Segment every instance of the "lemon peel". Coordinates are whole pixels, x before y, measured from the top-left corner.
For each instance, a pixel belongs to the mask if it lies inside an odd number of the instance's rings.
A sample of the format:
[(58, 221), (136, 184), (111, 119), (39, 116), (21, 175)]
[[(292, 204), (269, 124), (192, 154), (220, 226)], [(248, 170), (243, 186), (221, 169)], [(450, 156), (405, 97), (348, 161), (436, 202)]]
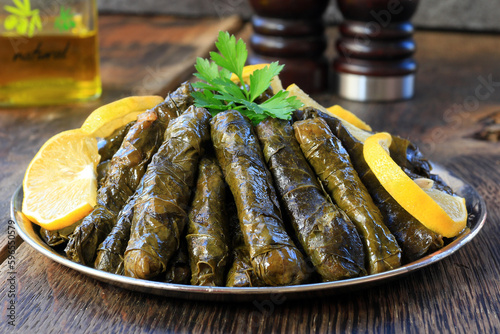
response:
[(349, 125), (365, 131), (370, 131), (373, 129), (371, 127), (351, 112), (346, 110), (338, 105), (333, 106), (327, 109), (313, 99), (299, 87), (295, 84), (292, 84), (285, 89), (288, 91), (291, 96), (296, 96), (304, 105), (301, 109), (308, 107), (312, 107), (341, 120), (345, 125), (346, 123)]
[[(429, 184), (427, 184), (420, 179), (416, 184), (393, 160), (389, 154), (389, 147), (392, 141), (391, 135), (387, 133), (378, 133), (367, 138), (364, 144), (363, 153), (366, 162), (381, 184), (388, 193), (409, 213), (425, 226), (431, 230), (444, 236), (450, 238), (456, 236), (466, 227), (467, 217), (467, 212), (464, 198), (447, 194), (434, 188), (429, 188)], [(425, 188), (423, 189), (418, 185), (420, 184)]]
[(136, 120), (137, 116), (145, 111), (154, 107), (165, 100), (160, 96), (153, 95), (151, 96), (132, 96), (121, 99), (102, 106), (93, 111), (86, 119), (81, 127), (82, 130), (91, 136), (104, 138), (112, 134), (117, 129), (127, 124), (132, 121)]

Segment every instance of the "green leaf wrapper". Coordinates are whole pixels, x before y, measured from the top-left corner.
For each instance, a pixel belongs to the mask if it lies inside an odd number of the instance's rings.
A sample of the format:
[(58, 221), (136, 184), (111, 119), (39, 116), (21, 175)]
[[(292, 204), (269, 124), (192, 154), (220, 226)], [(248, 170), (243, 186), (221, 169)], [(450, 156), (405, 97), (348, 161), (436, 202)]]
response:
[(137, 121), (131, 126), (118, 150), (110, 161), (107, 173), (102, 185), (97, 194), (97, 204), (92, 211), (75, 230), (71, 236), (65, 251), (68, 258), (76, 262), (91, 266), (95, 260), (97, 248), (106, 238), (116, 223), (118, 214), (138, 186), (152, 157), (161, 144), (165, 130), (171, 119), (175, 118), (180, 110), (193, 103), (191, 96), (191, 88), (188, 84), (184, 83), (162, 103), (138, 116)]
[(97, 248), (110, 232), (115, 224), (119, 212), (136, 189), (143, 175), (150, 160), (160, 144), (164, 129), (157, 120), (157, 115), (152, 109), (139, 116), (139, 120), (131, 128), (127, 134), (120, 148), (112, 158), (104, 182), (97, 195), (97, 204), (92, 211), (75, 230), (71, 236), (65, 251), (67, 256), (73, 261), (87, 265), (93, 265)]
[[(427, 253), (443, 247), (444, 242), (441, 235), (431, 231), (424, 226), (400, 206), (388, 193), (381, 185), (366, 163), (363, 156), (363, 143), (344, 126), (341, 121), (329, 115), (313, 109), (308, 109), (305, 113), (297, 112), (295, 118), (299, 119), (319, 117), (323, 118), (326, 122), (335, 136), (340, 139), (344, 147), (349, 154), (352, 163), (360, 178), (370, 194), (374, 202), (380, 210), (384, 218), (384, 222), (396, 239), (402, 250), (402, 256), (403, 262), (411, 262), (417, 260)], [(411, 164), (411, 162), (406, 156), (397, 158), (393, 157), (395, 161), (406, 161)], [(404, 140), (400, 138), (396, 140)]]
[(125, 275), (138, 278), (151, 279), (166, 271), (169, 260), (179, 247), (181, 235), (187, 222), (187, 210), (191, 193), (191, 189), (194, 185), (198, 163), (203, 151), (203, 147), (209, 139), (209, 125), (210, 115), (206, 109), (191, 107), (170, 123), (165, 133), (165, 139), (163, 143), (149, 165), (141, 185), (142, 191), (138, 195), (134, 209), (130, 239), (125, 254), (124, 263)]
[[(94, 264), (94, 268), (116, 274), (124, 275), (124, 255), (129, 239), (133, 216), (133, 211), (136, 201), (136, 196), (131, 196), (126, 204), (119, 214), (117, 220), (117, 222), (107, 237), (100, 245), (98, 249), (96, 259)], [(140, 185), (135, 194), (142, 192), (142, 189)]]
[(228, 261), (229, 253), (227, 230), (228, 230), (225, 206), (225, 189), (226, 185), (222, 173), (217, 162), (213, 157), (203, 157), (200, 162), (195, 193), (189, 214), (188, 233), (186, 237), (189, 254), (189, 260), (192, 274), (191, 279), (191, 285), (214, 286), (224, 286), (224, 277), (226, 265)]
[(328, 201), (318, 183), (315, 175), (309, 166), (295, 138), (292, 126), (289, 121), (268, 118), (257, 126), (257, 133), (263, 148), (263, 153), (282, 198), (284, 205), (300, 243), (324, 281), (331, 281), (351, 278), (366, 274), (364, 266), (365, 256), (361, 240), (356, 228), (347, 216), (332, 203)]
[(371, 198), (366, 188), (361, 181), (351, 162), (348, 154), (338, 138), (334, 136), (325, 121), (321, 118), (317, 118), (296, 122), (294, 124), (295, 135), (305, 156), (319, 178), (323, 183), (328, 193), (335, 202), (349, 217), (356, 226), (362, 238), (366, 256), (366, 267), (369, 274), (374, 274), (397, 268), (401, 265), (401, 250), (395, 238), (384, 224), (382, 214)]
[(167, 283), (180, 284), (186, 285), (190, 284), (191, 274), (188, 251), (185, 238), (181, 238), (179, 247), (172, 257), (168, 265), (163, 281)]
[(264, 162), (258, 141), (248, 120), (237, 111), (227, 111), (216, 115), (211, 122), (211, 130), (212, 140), (220, 166), (223, 171), (225, 179), (230, 188), (236, 203), (240, 225), (253, 267), (258, 276), (268, 285), (291, 285), (304, 283), (308, 277), (308, 269), (304, 258), (285, 231), (277, 198), (272, 182), (272, 177)]
[(256, 275), (251, 262), (248, 248), (245, 244), (243, 234), (239, 222), (236, 205), (233, 197), (229, 193), (227, 202), (228, 223), (231, 235), (232, 263), (227, 274), (225, 286), (230, 287), (252, 287), (265, 286), (265, 283)]

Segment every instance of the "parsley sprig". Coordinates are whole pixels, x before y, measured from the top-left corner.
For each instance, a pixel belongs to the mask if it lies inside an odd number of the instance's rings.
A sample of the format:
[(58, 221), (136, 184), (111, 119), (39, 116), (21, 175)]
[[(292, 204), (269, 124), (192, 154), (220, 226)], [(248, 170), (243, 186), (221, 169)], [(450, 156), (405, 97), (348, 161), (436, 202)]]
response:
[[(194, 75), (201, 80), (192, 85), (199, 90), (193, 93), (196, 107), (205, 107), (214, 115), (222, 111), (234, 109), (239, 111), (250, 119), (253, 124), (257, 124), (269, 116), (282, 119), (290, 119), (292, 111), (301, 107), (302, 103), (295, 97), (289, 96), (287, 91), (279, 91), (269, 99), (261, 103), (257, 103), (256, 99), (268, 89), (274, 76), (278, 75), (284, 66), (274, 62), (267, 66), (252, 73), (249, 78), (249, 85), (246, 85), (243, 79), (243, 70), (248, 54), (246, 45), (240, 38), (237, 42), (235, 36), (221, 31), (215, 44), (219, 52), (210, 52), (210, 59), (197, 58), (195, 67), (197, 71)], [(239, 78), (239, 84), (234, 83), (231, 79), (232, 72)]]

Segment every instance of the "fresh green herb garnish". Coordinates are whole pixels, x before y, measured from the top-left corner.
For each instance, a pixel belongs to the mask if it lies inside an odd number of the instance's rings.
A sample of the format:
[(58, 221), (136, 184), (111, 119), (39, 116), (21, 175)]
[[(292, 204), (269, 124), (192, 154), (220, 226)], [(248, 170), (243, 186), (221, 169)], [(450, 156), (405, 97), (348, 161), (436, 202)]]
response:
[[(282, 119), (290, 119), (293, 110), (300, 108), (303, 104), (293, 96), (289, 97), (287, 91), (279, 91), (269, 99), (259, 104), (255, 100), (270, 87), (272, 78), (280, 73), (284, 66), (274, 62), (267, 66), (252, 73), (249, 78), (249, 86), (243, 82), (243, 70), (248, 54), (245, 44), (240, 38), (237, 42), (235, 36), (221, 31), (215, 44), (220, 53), (210, 52), (211, 61), (201, 58), (197, 58), (195, 67), (197, 71), (194, 75), (202, 81), (192, 84), (196, 88), (201, 90), (192, 93), (197, 107), (205, 107), (214, 115), (222, 111), (234, 109), (239, 111), (250, 119), (253, 124), (257, 124), (269, 116)], [(230, 80), (232, 72), (239, 78), (239, 85)]]

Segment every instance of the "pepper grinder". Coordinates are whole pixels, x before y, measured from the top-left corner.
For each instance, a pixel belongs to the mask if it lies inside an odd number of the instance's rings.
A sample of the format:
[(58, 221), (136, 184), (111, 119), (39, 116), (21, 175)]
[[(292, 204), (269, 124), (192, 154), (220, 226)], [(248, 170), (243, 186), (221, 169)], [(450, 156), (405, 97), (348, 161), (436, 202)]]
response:
[(249, 64), (267, 63), (278, 61), (286, 66), (280, 74), (280, 78), (285, 88), (290, 84), (295, 83), (308, 93), (320, 92), (327, 88), (328, 78), (328, 63), (323, 54), (327, 45), (322, 17), (330, 0), (248, 0), (255, 13), (252, 18), (253, 33), (250, 39), (250, 44), (252, 52), (249, 57)]
[(416, 47), (413, 37), (414, 27), (409, 21), (417, 7), (419, 0), (336, 0), (345, 20), (339, 26), (340, 37), (335, 44), (338, 55), (334, 61), (333, 66), (336, 73), (336, 87), (338, 95), (344, 98), (357, 101), (392, 101), (412, 98), (414, 94), (414, 84), (417, 65), (413, 57)]

